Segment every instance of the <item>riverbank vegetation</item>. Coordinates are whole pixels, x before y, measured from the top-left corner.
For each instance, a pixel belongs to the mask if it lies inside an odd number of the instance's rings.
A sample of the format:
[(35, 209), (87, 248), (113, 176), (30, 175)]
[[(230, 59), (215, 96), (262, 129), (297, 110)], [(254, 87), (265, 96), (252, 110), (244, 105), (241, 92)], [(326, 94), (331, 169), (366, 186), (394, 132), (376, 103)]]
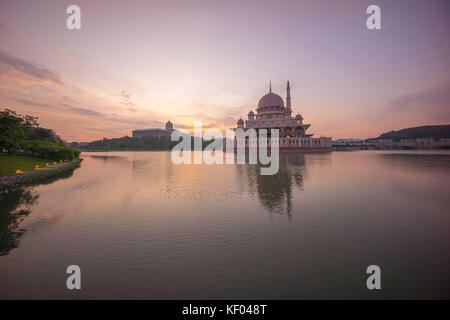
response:
[(56, 177), (63, 173), (70, 171), (80, 166), (82, 159), (75, 159), (71, 161), (59, 163), (50, 165), (39, 169), (40, 170), (31, 170), (24, 172), (20, 174), (14, 174), (0, 177), (0, 193), (5, 190), (9, 190), (15, 188), (19, 186), (35, 184), (42, 183), (46, 179), (50, 177)]
[(125, 136), (125, 137), (118, 138), (97, 140), (83, 145), (76, 143), (72, 143), (70, 146), (73, 148), (84, 151), (124, 151), (147, 150), (169, 150), (179, 142), (172, 142), (169, 138), (161, 137), (151, 137), (153, 136), (134, 138)]
[(53, 164), (72, 160), (79, 157), (80, 152), (65, 145), (63, 141), (52, 129), (42, 128), (38, 122), (38, 118), (27, 115), (21, 115), (10, 109), (0, 110), (0, 176), (17, 173), (17, 171), (22, 172), (28, 171), (34, 169), (37, 165), (41, 168)]
[(0, 155), (0, 176), (10, 175), (16, 173), (17, 169), (23, 172), (35, 169), (36, 165), (43, 169), (49, 163), (48, 160), (38, 158), (27, 155), (12, 154), (14, 155)]
[(0, 150), (4, 153), (10, 154), (18, 152), (38, 158), (55, 161), (64, 160), (71, 160), (79, 157), (79, 152), (65, 145), (63, 141), (52, 129), (42, 128), (38, 122), (38, 118), (27, 115), (19, 115), (14, 111), (9, 109), (5, 109), (0, 112)]
[[(140, 137), (137, 138), (125, 136), (120, 138), (106, 139), (98, 140), (83, 144), (76, 142), (69, 144), (72, 148), (82, 151), (139, 151), (162, 150), (170, 150), (180, 142), (178, 141), (171, 141), (170, 137), (158, 137), (154, 136)], [(212, 141), (207, 141), (200, 138), (203, 148)], [(194, 146), (194, 137), (191, 137), (191, 145)]]

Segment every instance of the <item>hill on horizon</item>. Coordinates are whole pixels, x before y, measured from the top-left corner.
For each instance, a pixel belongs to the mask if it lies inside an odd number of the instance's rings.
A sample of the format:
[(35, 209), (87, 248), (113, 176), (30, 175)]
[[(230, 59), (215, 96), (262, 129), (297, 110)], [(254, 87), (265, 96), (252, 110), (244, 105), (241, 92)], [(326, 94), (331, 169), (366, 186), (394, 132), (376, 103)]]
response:
[(402, 129), (400, 130), (387, 132), (382, 134), (374, 139), (392, 139), (395, 141), (399, 141), (402, 139), (432, 138), (435, 140), (444, 139), (450, 139), (450, 125), (429, 125), (427, 126), (422, 126)]

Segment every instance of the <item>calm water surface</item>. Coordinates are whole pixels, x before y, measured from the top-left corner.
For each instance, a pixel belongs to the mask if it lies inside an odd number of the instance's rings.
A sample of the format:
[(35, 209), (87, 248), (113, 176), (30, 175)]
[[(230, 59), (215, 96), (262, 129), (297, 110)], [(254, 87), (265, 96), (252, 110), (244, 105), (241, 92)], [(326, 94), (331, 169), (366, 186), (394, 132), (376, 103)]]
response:
[[(352, 152), (280, 154), (280, 172), (274, 176), (261, 176), (257, 165), (172, 165), (169, 152), (129, 152), (83, 153), (83, 165), (74, 171), (40, 185), (15, 191), (3, 197), (0, 204), (0, 298), (75, 298), (226, 299), (373, 298), (450, 298), (450, 151), (358, 151)], [(65, 269), (72, 264), (80, 265), (82, 272), (82, 291), (67, 291)], [(380, 265), (382, 272), (382, 290), (375, 292), (366, 289), (366, 267), (372, 264)]]

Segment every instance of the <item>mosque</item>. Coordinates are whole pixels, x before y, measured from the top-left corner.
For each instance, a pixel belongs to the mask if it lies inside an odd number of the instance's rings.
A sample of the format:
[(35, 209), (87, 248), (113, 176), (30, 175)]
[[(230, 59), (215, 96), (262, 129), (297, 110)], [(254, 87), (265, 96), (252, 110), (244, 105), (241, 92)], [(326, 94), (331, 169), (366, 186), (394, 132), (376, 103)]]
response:
[(270, 129), (279, 129), (279, 146), (280, 150), (306, 151), (310, 150), (325, 151), (331, 150), (332, 145), (332, 141), (331, 137), (312, 138), (313, 134), (305, 133), (311, 125), (303, 123), (304, 118), (299, 113), (293, 118), (292, 113), (290, 90), (290, 84), (287, 80), (286, 95), (286, 107), (284, 104), (283, 98), (277, 94), (272, 92), (271, 83), (267, 94), (260, 98), (256, 111), (256, 115), (252, 110), (248, 114), (248, 119), (244, 121), (241, 117), (237, 122), (237, 126), (234, 130), (240, 129), (245, 130), (254, 128), (258, 134), (259, 129), (268, 129), (267, 133), (270, 138)]

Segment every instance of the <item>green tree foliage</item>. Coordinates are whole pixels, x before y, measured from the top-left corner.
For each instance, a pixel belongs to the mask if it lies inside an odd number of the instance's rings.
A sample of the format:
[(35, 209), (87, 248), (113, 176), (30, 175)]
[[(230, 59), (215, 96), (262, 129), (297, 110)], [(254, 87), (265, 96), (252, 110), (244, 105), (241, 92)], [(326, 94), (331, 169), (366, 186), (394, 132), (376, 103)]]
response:
[(450, 125), (434, 125), (432, 126), (425, 126), (409, 128), (404, 129), (396, 131), (387, 132), (380, 135), (377, 139), (392, 139), (395, 141), (399, 141), (403, 139), (431, 138), (435, 140), (446, 139), (450, 138)]
[[(149, 136), (136, 138), (125, 136), (125, 137), (109, 139), (104, 138), (104, 139), (95, 141), (82, 145), (76, 142), (71, 143), (71, 147), (79, 150), (88, 151), (135, 151), (158, 150), (171, 150), (175, 145), (179, 143), (178, 141), (171, 141), (170, 137), (163, 137)], [(203, 148), (211, 142), (209, 141), (202, 141)], [(194, 146), (194, 137), (191, 137), (191, 146)]]
[(7, 150), (8, 153), (11, 153), (17, 150), (21, 147), (20, 141), (21, 141), (25, 138), (24, 125), (24, 119), (16, 114), (13, 110), (5, 109), (0, 112), (0, 147)]
[(84, 150), (97, 151), (108, 151), (112, 150), (123, 151), (146, 150), (165, 150), (170, 149), (178, 142), (171, 142), (169, 138), (161, 137), (142, 137), (138, 138), (126, 137), (110, 139), (104, 139), (91, 142), (88, 145), (80, 146), (77, 144), (71, 144), (74, 148), (78, 147)]
[(20, 150), (29, 153), (37, 157), (52, 160), (71, 160), (79, 156), (79, 151), (70, 148), (63, 143), (63, 141), (53, 130), (40, 127), (37, 118), (29, 115), (20, 115), (9, 109), (0, 110), (0, 150), (6, 150), (9, 154)]
[(79, 156), (80, 152), (71, 148), (70, 148), (62, 143), (57, 143), (49, 141), (43, 140), (31, 140), (31, 148), (30, 150), (33, 156), (45, 159), (58, 160), (71, 160)]

